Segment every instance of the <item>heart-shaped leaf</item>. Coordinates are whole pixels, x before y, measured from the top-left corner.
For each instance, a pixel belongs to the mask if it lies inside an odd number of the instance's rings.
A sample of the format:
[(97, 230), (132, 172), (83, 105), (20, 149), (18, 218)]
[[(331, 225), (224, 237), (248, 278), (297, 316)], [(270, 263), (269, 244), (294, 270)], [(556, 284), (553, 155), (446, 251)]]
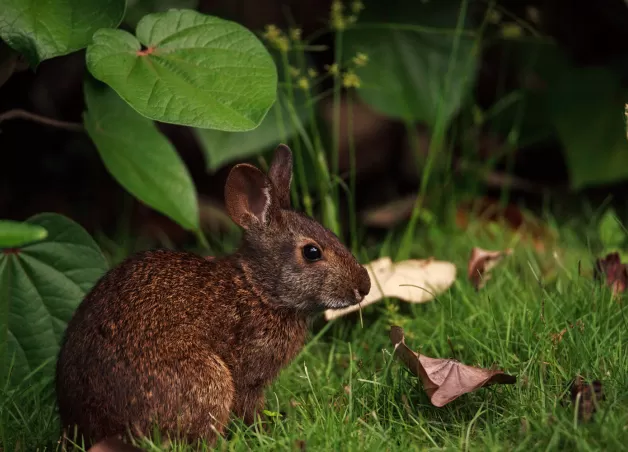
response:
[(95, 242), (81, 226), (58, 214), (39, 214), (27, 220), (27, 224), (47, 230), (49, 235), (45, 240), (18, 248), (0, 250), (0, 355), (2, 359), (0, 373), (5, 374), (9, 363), (13, 363), (11, 378), (17, 382), (28, 373), (43, 365), (48, 373), (54, 364), (66, 326), (78, 304), (95, 283), (109, 269), (106, 260)]
[[(343, 54), (349, 58), (360, 52), (368, 56), (368, 64), (356, 71), (362, 81), (358, 93), (362, 100), (382, 113), (409, 121), (424, 122), (433, 126), (439, 117), (447, 121), (456, 113), (473, 86), (477, 64), (477, 53), (474, 49), (474, 39), (466, 35), (456, 36), (455, 27), (460, 6), (458, 2), (448, 2), (446, 6), (439, 2), (416, 2), (408, 9), (405, 2), (399, 11), (394, 12), (394, 6), (387, 3), (380, 5), (374, 4), (365, 10), (365, 21), (368, 14), (376, 22), (388, 21), (404, 24), (398, 27), (376, 24), (366, 24), (354, 29), (347, 30), (343, 39)], [(445, 27), (441, 30), (428, 30), (420, 25)]]
[(257, 127), (275, 101), (277, 85), (277, 73), (275, 65), (269, 53), (253, 33), (236, 23), (189, 10), (173, 10), (166, 12), (150, 14), (141, 19), (137, 26), (136, 37), (125, 31), (105, 29), (97, 31), (87, 51), (87, 67), (96, 78), (108, 84), (127, 102), (142, 115), (159, 121), (197, 127), (233, 131), (246, 131)]
[(3, 0), (0, 4), (3, 8), (0, 17), (0, 37), (16, 50), (25, 55), (31, 65), (36, 66), (43, 60), (67, 54), (85, 47), (90, 43), (93, 33), (101, 28), (115, 28), (121, 23), (125, 10), (125, 0), (83, 0), (79, 1), (65, 0)]
[(45, 228), (39, 226), (26, 223), (6, 220), (0, 220), (0, 248), (5, 248), (18, 247), (33, 242), (45, 239), (48, 233)]
[(297, 128), (290, 115), (296, 114), (297, 118), (302, 124), (306, 124), (307, 113), (305, 96), (301, 90), (297, 89), (295, 93), (295, 102), (291, 106), (285, 87), (279, 87), (276, 102), (259, 126), (254, 130), (243, 132), (231, 132), (209, 129), (194, 129), (205, 152), (207, 166), (210, 170), (214, 170), (230, 162), (245, 159), (277, 145), (281, 141), (287, 141), (297, 133)]
[(517, 136), (517, 146), (521, 148), (533, 145), (553, 138), (555, 134), (547, 108), (547, 95), (548, 89), (565, 70), (568, 66), (568, 61), (564, 50), (550, 40), (504, 40), (500, 45), (503, 49), (503, 54), (509, 57), (503, 62), (507, 65), (503, 70), (517, 75), (519, 85), (516, 90), (498, 92), (495, 103), (484, 112), (483, 119), (490, 130), (502, 137)]
[[(309, 122), (310, 118), (308, 114), (308, 97), (295, 81), (291, 79), (292, 75), (280, 70), (278, 76), (277, 100), (273, 106), (256, 129), (244, 132), (231, 132), (212, 129), (195, 129), (196, 135), (205, 153), (207, 168), (213, 171), (226, 164), (238, 160), (242, 160), (276, 147), (279, 142), (288, 142), (298, 131), (297, 123), (305, 127)], [(278, 68), (285, 64), (279, 52), (271, 50), (271, 54)], [(300, 67), (300, 62), (289, 59), (288, 63), (293, 67)], [(311, 96), (317, 95), (314, 87), (307, 87), (312, 90)], [(291, 97), (288, 84), (293, 84)], [(309, 62), (306, 54), (304, 59)]]
[(131, 108), (109, 87), (88, 77), (84, 86), (87, 111), (84, 116), (85, 127), (90, 137), (94, 142), (107, 169), (128, 192), (149, 206), (166, 215), (188, 230), (197, 230), (199, 226), (199, 215), (197, 197), (193, 182), (186, 167), (174, 148), (169, 142), (157, 129), (153, 121), (143, 117)]
[(626, 137), (625, 108), (626, 98), (619, 75), (607, 69), (590, 67), (588, 68), (571, 68), (565, 71), (549, 93), (549, 109), (552, 121), (563, 144), (565, 157), (570, 176), (572, 188), (578, 189), (595, 184), (617, 182), (628, 178), (628, 141)]

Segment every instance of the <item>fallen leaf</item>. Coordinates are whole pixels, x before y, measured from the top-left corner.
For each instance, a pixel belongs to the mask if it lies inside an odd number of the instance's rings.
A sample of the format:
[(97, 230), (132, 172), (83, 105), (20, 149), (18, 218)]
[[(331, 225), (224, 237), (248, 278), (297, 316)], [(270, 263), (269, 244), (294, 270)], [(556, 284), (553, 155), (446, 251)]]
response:
[(570, 394), (571, 400), (576, 406), (579, 419), (586, 422), (590, 420), (597, 409), (598, 402), (605, 399), (602, 384), (599, 380), (595, 380), (590, 384), (585, 381), (581, 376), (577, 376), (570, 384)]
[(423, 260), (406, 260), (395, 263), (388, 257), (383, 257), (365, 265), (371, 280), (371, 288), (369, 293), (360, 304), (337, 310), (330, 309), (325, 311), (325, 320), (331, 320), (359, 310), (387, 297), (396, 298), (411, 303), (423, 303), (433, 299), (438, 294), (448, 289), (456, 279), (456, 266), (449, 262), (431, 259)]
[(391, 326), (390, 338), (395, 346), (395, 354), (410, 370), (414, 374), (421, 379), (424, 390), (434, 406), (441, 407), (462, 395), (492, 384), (512, 384), (516, 383), (516, 377), (506, 374), (499, 370), (479, 368), (465, 365), (454, 359), (443, 359), (431, 358), (414, 352), (406, 345), (403, 329), (398, 326)]
[(490, 278), (489, 272), (506, 256), (512, 254), (513, 249), (508, 249), (504, 251), (490, 251), (475, 247), (472, 250), (468, 265), (468, 277), (476, 289), (481, 289)]
[(626, 291), (628, 284), (628, 265), (622, 264), (619, 253), (613, 252), (603, 258), (596, 259), (594, 271), (594, 276), (596, 280), (605, 280), (606, 284), (611, 287), (614, 295), (617, 295)]

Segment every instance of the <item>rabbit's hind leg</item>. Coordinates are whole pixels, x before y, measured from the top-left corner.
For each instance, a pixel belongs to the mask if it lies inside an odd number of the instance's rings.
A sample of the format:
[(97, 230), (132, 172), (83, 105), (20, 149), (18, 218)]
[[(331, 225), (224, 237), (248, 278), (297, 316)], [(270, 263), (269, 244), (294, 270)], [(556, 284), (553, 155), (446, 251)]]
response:
[(157, 425), (162, 437), (178, 438), (190, 443), (196, 443), (199, 439), (204, 440), (210, 445), (214, 444), (218, 435), (222, 435), (229, 420), (234, 398), (234, 386), (230, 371), (222, 359), (210, 352), (198, 349), (196, 353), (190, 353), (185, 357), (166, 363), (162, 363), (163, 367), (155, 370), (147, 385), (143, 385), (146, 389), (144, 396), (150, 407), (152, 425), (136, 425), (143, 433)]

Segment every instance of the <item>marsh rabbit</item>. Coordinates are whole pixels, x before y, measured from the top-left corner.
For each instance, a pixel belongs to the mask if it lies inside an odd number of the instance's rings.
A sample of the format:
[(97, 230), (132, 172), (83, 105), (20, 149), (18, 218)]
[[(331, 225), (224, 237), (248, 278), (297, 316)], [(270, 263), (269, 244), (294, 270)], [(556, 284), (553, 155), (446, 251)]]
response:
[(370, 290), (370, 279), (365, 269), (335, 235), (314, 220), (290, 209), (290, 187), (292, 176), (292, 153), (286, 145), (278, 145), (267, 175), (250, 164), (239, 164), (232, 169), (226, 181), (225, 198), (228, 214), (243, 230), (242, 244), (235, 254), (209, 260), (188, 252), (157, 250), (142, 252), (126, 259), (102, 277), (78, 307), (66, 330), (56, 368), (56, 390), (62, 426), (68, 432), (76, 431), (90, 444), (111, 437), (151, 435), (156, 425), (161, 434), (193, 442), (203, 438), (211, 444), (223, 432), (231, 414), (251, 424), (263, 407), (264, 389), (301, 350), (308, 332), (308, 319), (325, 309), (342, 308), (360, 302)]

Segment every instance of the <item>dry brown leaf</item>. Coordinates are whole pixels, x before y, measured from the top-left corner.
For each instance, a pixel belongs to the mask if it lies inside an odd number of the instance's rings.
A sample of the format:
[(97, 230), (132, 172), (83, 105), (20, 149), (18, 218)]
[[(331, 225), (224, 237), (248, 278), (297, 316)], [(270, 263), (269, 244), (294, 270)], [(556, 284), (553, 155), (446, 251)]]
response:
[(511, 248), (504, 251), (490, 251), (475, 247), (472, 250), (468, 265), (468, 277), (476, 289), (482, 288), (490, 277), (489, 272), (506, 256), (512, 254), (513, 250)]
[(337, 310), (325, 310), (325, 320), (331, 320), (348, 314), (370, 305), (386, 297), (393, 297), (411, 303), (423, 303), (433, 299), (438, 294), (448, 289), (456, 279), (456, 266), (449, 262), (430, 259), (424, 260), (408, 260), (395, 263), (388, 257), (383, 257), (365, 265), (371, 280), (371, 291), (360, 304)]
[(570, 386), (570, 393), (571, 401), (575, 404), (578, 411), (578, 419), (584, 421), (589, 421), (593, 416), (597, 409), (598, 402), (605, 399), (602, 384), (599, 380), (595, 380), (590, 384), (585, 381), (581, 376), (577, 376), (572, 382)]
[(492, 384), (513, 384), (517, 381), (515, 376), (508, 375), (499, 370), (479, 368), (465, 365), (453, 359), (443, 359), (431, 358), (412, 351), (405, 343), (403, 329), (398, 326), (391, 326), (390, 338), (395, 346), (395, 354), (410, 370), (414, 374), (420, 378), (424, 389), (434, 406), (441, 407), (462, 395)]
[(621, 263), (620, 255), (616, 252), (609, 254), (605, 257), (596, 260), (595, 264), (594, 275), (596, 280), (603, 280), (608, 286), (612, 288), (613, 294), (616, 295), (625, 292), (628, 285), (628, 265)]

